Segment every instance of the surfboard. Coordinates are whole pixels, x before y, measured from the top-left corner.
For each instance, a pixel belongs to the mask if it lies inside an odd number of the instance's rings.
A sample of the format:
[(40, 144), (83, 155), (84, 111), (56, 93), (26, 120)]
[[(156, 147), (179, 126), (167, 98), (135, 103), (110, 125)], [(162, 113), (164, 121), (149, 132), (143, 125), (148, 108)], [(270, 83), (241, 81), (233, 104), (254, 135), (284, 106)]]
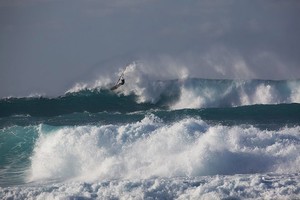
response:
[(114, 86), (109, 89), (111, 90), (115, 90), (121, 86), (120, 84), (116, 84), (118, 85), (114, 85)]

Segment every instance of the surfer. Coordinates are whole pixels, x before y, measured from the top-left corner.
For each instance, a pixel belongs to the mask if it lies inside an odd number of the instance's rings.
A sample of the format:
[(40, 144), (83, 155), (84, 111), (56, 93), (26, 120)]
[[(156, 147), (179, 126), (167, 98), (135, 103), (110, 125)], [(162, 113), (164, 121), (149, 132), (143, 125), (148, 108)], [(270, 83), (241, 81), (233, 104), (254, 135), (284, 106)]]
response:
[(124, 85), (125, 84), (125, 80), (123, 76), (121, 79), (120, 85)]
[(121, 74), (118, 80), (115, 85), (111, 88), (111, 90), (115, 90), (119, 88), (121, 86), (125, 84), (125, 81), (124, 74), (128, 66), (127, 65)]
[(113, 90), (114, 90), (125, 84), (125, 80), (123, 76), (123, 74), (119, 79), (117, 83), (110, 89)]

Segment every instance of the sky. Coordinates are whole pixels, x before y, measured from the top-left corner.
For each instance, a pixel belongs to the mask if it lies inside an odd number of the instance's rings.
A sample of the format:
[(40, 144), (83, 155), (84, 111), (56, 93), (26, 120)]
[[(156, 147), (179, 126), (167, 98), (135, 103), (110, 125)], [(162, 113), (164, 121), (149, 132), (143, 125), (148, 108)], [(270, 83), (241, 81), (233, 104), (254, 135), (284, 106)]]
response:
[(0, 0), (0, 98), (11, 96), (26, 96), (34, 94), (42, 94), (50, 96), (60, 95), (79, 82), (94, 81), (104, 76), (113, 77), (118, 69), (134, 61), (142, 62), (144, 67), (148, 69), (149, 73), (157, 74), (157, 78), (174, 79), (182, 73), (173, 73), (184, 70), (186, 76), (204, 78), (233, 79), (300, 79), (300, 1), (296, 0), (182, 0), (6, 0)]

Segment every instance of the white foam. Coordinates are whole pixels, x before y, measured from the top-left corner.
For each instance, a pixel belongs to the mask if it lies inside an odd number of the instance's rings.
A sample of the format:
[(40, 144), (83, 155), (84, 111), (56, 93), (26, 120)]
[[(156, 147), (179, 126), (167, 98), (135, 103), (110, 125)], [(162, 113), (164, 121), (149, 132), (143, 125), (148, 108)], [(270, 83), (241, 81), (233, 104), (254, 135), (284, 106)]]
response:
[(66, 93), (70, 93), (79, 92), (80, 91), (88, 88), (88, 84), (86, 83), (76, 83), (72, 88), (66, 91)]
[(212, 99), (216, 96), (215, 95), (213, 90), (205, 89), (202, 91), (200, 96), (199, 93), (194, 90), (190, 88), (187, 88), (183, 86), (181, 86), (181, 94), (179, 99), (176, 103), (171, 106), (172, 109), (176, 109), (193, 108), (200, 108), (204, 107), (208, 105), (208, 100)]
[(143, 64), (134, 62), (127, 67), (125, 72), (126, 84), (120, 90), (120, 92), (126, 95), (128, 95), (134, 93), (138, 98), (138, 102), (141, 103), (148, 102), (155, 103), (159, 100), (161, 96), (166, 90), (166, 89), (170, 83), (155, 80), (154, 77), (150, 76), (145, 72)]
[[(277, 98), (278, 95), (276, 91), (271, 85), (267, 84), (261, 84), (257, 86), (251, 102), (248, 103), (251, 104), (276, 104), (278, 103)], [(285, 103), (283, 102), (282, 102), (280, 103)]]
[(71, 88), (65, 92), (66, 94), (69, 93), (73, 93), (78, 92), (84, 90), (89, 90), (100, 89), (104, 88), (105, 89), (109, 88), (110, 85), (112, 85), (111, 80), (111, 79), (105, 76), (100, 76), (99, 78), (93, 81), (86, 83), (83, 82), (77, 83)]
[(171, 109), (198, 108), (233, 106), (239, 106), (261, 104), (297, 103), (300, 103), (300, 89), (299, 91), (300, 81), (286, 81), (285, 83), (275, 82), (268, 83), (268, 81), (259, 81), (251, 80), (247, 81), (237, 80), (225, 83), (221, 81), (219, 83), (216, 81), (205, 84), (199, 80), (184, 80), (180, 86), (180, 97), (174, 104), (170, 105)]
[(4, 188), (0, 188), (0, 198), (3, 199), (74, 199), (162, 199), (250, 199), (299, 199), (300, 178), (298, 174), (255, 174), (253, 175), (213, 176), (196, 177), (192, 178), (185, 177), (167, 178), (135, 179), (129, 180), (98, 181), (90, 183), (84, 182), (74, 182), (55, 184), (39, 184), (41, 185)]
[(260, 130), (254, 127), (242, 127), (210, 126), (199, 119), (189, 118), (170, 124), (165, 124), (157, 117), (150, 115), (140, 122), (124, 125), (85, 126), (73, 127), (67, 127), (56, 129), (49, 133), (46, 129), (40, 129), (41, 135), (37, 142), (33, 153), (29, 177), (28, 181), (33, 181), (53, 179), (72, 180), (91, 180), (124, 179), (159, 177), (194, 176), (221, 174), (229, 174), (275, 172), (286, 173), (299, 172), (300, 160), (299, 156), (300, 144), (300, 127), (287, 128), (277, 131)]
[(291, 81), (289, 84), (289, 86), (291, 89), (291, 102), (300, 103), (300, 91), (299, 82), (295, 81)]
[[(144, 62), (133, 62), (127, 66), (124, 72), (125, 84), (114, 92), (126, 95), (135, 94), (137, 97), (137, 102), (142, 103), (149, 102), (155, 104), (163, 98), (169, 98), (170, 103), (167, 105), (172, 109), (215, 107), (251, 105), (258, 104), (300, 103), (300, 80), (287, 81), (239, 80), (213, 80), (195, 79), (189, 78), (189, 72), (186, 67), (173, 63), (174, 69), (168, 64), (160, 69), (160, 74), (157, 73), (158, 67)], [(123, 73), (124, 69), (120, 68), (119, 72), (113, 76), (116, 78), (99, 77), (99, 79), (89, 83), (78, 83), (66, 92), (77, 92), (86, 89), (91, 90), (101, 88), (109, 88), (115, 84), (114, 80)], [(172, 82), (169, 78), (171, 77), (175, 79)]]

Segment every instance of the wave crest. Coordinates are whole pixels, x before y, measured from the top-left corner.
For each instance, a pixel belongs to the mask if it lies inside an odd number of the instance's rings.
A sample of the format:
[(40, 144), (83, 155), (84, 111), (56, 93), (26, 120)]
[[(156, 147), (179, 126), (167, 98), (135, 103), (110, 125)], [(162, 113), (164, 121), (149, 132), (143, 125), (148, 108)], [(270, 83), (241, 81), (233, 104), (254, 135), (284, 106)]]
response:
[(87, 111), (92, 113), (105, 111), (126, 112), (130, 112), (151, 109), (169, 109), (174, 110), (192, 108), (192, 109), (205, 108), (237, 107), (241, 106), (260, 104), (281, 104), (300, 103), (300, 80), (283, 80), (279, 81), (263, 80), (226, 80), (208, 79), (190, 78), (167, 80), (160, 80), (148, 74), (144, 67), (139, 63), (132, 63), (126, 67), (124, 73), (126, 84), (114, 91), (110, 91), (110, 80), (106, 78), (101, 79), (92, 84), (79, 83), (65, 93), (65, 95), (54, 98), (37, 97), (0, 99), (0, 116), (24, 115), (28, 114), (32, 116), (52, 116), (77, 112), (83, 112)]
[[(184, 78), (169, 80), (157, 80), (158, 77), (156, 77), (148, 73), (147, 66), (139, 62), (134, 62), (127, 66), (124, 75), (126, 80), (126, 84), (118, 89), (117, 93), (127, 96), (133, 94), (136, 96), (137, 103), (144, 103), (159, 104), (163, 103), (172, 109), (196, 108), (219, 107), (230, 107), (259, 104), (271, 104), (294, 103), (300, 103), (300, 80), (281, 80), (277, 81), (273, 80), (233, 80), (209, 79), (191, 78), (187, 75), (181, 76)], [(95, 89), (95, 87), (78, 84), (77, 88), (84, 88)], [(108, 88), (107, 84), (104, 87), (102, 83), (102, 88)], [(120, 69), (119, 75), (123, 72)], [(102, 80), (97, 82), (103, 82)], [(108, 81), (103, 81), (107, 83)]]
[[(239, 174), (273, 172), (290, 173), (299, 171), (300, 158), (298, 153), (299, 147), (299, 126), (292, 128), (286, 127), (276, 131), (262, 130), (252, 127), (235, 126), (231, 127), (218, 125), (212, 126), (197, 118), (187, 118), (167, 125), (153, 114), (140, 121), (124, 125), (114, 125), (67, 127), (51, 130), (41, 129), (40, 136), (37, 142), (32, 156), (30, 180), (35, 181), (43, 179), (70, 179), (95, 180), (144, 178), (157, 177), (197, 176), (223, 174), (227, 175), (239, 173)], [(52, 165), (47, 165), (50, 161)]]

